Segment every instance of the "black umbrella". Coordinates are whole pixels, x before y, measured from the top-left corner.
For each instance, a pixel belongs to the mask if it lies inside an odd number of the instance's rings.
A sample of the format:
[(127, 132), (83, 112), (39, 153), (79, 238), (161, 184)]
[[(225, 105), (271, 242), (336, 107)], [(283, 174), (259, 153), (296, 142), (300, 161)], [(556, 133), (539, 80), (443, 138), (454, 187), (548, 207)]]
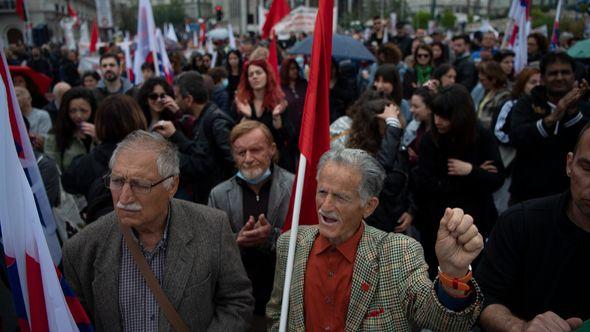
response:
[[(349, 36), (336, 34), (332, 38), (332, 56), (337, 59), (345, 59), (369, 61), (375, 62), (377, 60), (372, 53), (359, 41)], [(313, 41), (313, 37), (311, 36), (297, 43), (291, 48), (288, 51), (289, 54), (304, 54), (309, 55), (311, 52)]]

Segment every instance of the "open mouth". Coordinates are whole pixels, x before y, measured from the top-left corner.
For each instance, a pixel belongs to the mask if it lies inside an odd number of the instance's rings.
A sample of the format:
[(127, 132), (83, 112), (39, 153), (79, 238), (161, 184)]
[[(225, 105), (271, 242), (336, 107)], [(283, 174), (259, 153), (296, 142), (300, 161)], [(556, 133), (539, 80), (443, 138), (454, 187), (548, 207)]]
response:
[(335, 218), (331, 218), (323, 215), (319, 215), (321, 216), (321, 221), (325, 224), (332, 225), (338, 223), (339, 220)]

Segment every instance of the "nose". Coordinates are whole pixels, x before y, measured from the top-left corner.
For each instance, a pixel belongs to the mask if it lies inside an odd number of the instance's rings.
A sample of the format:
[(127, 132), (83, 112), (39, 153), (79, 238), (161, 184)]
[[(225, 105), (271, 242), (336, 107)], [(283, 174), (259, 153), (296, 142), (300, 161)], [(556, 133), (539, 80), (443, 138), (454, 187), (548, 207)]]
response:
[(254, 160), (252, 153), (250, 151), (246, 151), (245, 157), (245, 161), (248, 162), (250, 162)]
[(128, 204), (133, 202), (134, 200), (133, 192), (132, 192), (130, 184), (127, 182), (125, 182), (122, 188), (121, 188), (118, 201), (122, 203), (123, 204)]

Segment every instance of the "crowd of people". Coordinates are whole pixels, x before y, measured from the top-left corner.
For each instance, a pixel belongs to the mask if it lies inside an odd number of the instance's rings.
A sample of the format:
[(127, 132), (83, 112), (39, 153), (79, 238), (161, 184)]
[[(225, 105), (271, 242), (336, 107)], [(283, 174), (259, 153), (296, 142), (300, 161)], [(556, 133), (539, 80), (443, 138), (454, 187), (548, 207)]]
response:
[[(515, 73), (513, 51), (499, 48), (501, 40), (492, 32), (455, 35), (448, 40), (439, 30), (429, 35), (420, 30), (410, 36), (401, 22), (392, 37), (377, 16), (366, 45), (376, 57), (377, 63), (332, 58), (329, 96), (330, 148), (318, 165), (316, 202), (320, 224), (302, 228), (298, 234), (288, 316), (288, 330), (410, 331), (415, 328), (446, 331), (465, 331), (475, 326), (488, 331), (570, 331), (590, 318), (588, 268), (583, 262), (590, 250), (590, 94), (588, 65), (559, 50), (548, 51), (547, 37), (537, 33), (528, 36), (528, 66)], [(23, 74), (13, 75), (15, 91), (33, 145), (63, 244), (63, 271), (97, 331), (212, 330), (261, 331), (278, 329), (290, 232), (281, 234), (289, 207), (299, 155), (298, 144), (307, 86), (309, 57), (279, 51), (280, 67), (277, 72), (268, 61), (268, 49), (256, 39), (242, 38), (240, 47), (216, 55), (195, 53), (188, 59), (173, 53), (174, 81), (155, 76), (152, 61), (142, 65), (143, 83), (134, 85), (126, 73), (123, 52), (115, 45), (101, 50), (98, 72), (78, 72), (77, 51), (57, 48), (12, 46), (7, 52), (9, 64), (24, 65), (53, 79), (51, 91), (43, 96), (34, 80)], [(162, 290), (169, 303), (153, 295)]]

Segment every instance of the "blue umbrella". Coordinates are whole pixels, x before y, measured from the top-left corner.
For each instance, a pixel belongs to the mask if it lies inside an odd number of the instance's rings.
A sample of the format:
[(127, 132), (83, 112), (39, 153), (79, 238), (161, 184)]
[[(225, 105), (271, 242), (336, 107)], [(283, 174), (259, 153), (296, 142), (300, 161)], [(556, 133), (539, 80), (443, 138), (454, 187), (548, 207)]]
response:
[[(336, 34), (333, 37), (332, 56), (337, 59), (347, 59), (367, 61), (376, 61), (376, 59), (372, 53), (359, 41), (349, 36)], [(310, 55), (313, 41), (313, 37), (311, 36), (297, 43), (291, 48), (288, 51), (289, 54), (303, 54)]]

